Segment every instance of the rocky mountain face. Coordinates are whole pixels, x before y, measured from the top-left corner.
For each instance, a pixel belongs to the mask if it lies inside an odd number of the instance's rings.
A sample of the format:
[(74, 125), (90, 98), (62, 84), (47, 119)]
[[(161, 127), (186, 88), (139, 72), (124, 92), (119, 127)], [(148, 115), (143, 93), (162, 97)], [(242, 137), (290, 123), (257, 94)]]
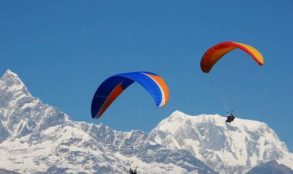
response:
[(206, 115), (190, 116), (178, 111), (176, 111), (169, 117), (160, 122), (149, 134), (150, 139), (171, 149), (180, 149), (189, 151), (189, 152), (209, 166), (217, 172), (222, 173), (245, 173), (253, 167), (261, 163), (276, 160), (284, 164), (293, 168), (293, 157), (292, 153), (289, 153), (285, 144), (279, 140), (278, 136), (275, 133), (267, 124), (261, 122), (237, 118), (230, 124), (225, 122), (226, 118), (219, 115)]
[(148, 135), (140, 131), (136, 131), (124, 132), (116, 131), (104, 125), (96, 125), (83, 122), (77, 122), (70, 120), (68, 116), (56, 108), (45, 104), (37, 98), (33, 97), (28, 91), (26, 87), (16, 74), (9, 70), (0, 78), (0, 165), (1, 171), (21, 173), (118, 173), (126, 174), (130, 167), (137, 167), (138, 173), (212, 173), (216, 173), (188, 152), (183, 150), (171, 150), (148, 139)]

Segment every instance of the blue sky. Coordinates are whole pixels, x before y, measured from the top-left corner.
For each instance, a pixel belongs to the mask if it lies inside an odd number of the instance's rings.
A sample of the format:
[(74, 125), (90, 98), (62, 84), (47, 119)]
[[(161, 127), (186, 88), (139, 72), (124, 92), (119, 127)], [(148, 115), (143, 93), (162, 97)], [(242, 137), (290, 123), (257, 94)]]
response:
[[(117, 130), (126, 130), (137, 129), (149, 131), (161, 120), (165, 118), (175, 110), (179, 110), (192, 115), (204, 113), (211, 114), (224, 114), (230, 110), (234, 110), (237, 115), (242, 118), (258, 120), (265, 122), (274, 129), (281, 139), (293, 150), (292, 126), (293, 120), (293, 70), (292, 66), (293, 16), (293, 1), (289, 0), (278, 1), (253, 0), (223, 1), (199, 0), (171, 1), (45, 1), (0, 1), (0, 72), (4, 73), (8, 68), (17, 73), (27, 86), (32, 94), (38, 97), (46, 103), (56, 106), (75, 120), (106, 124)], [(141, 70), (154, 72), (161, 75), (168, 84), (170, 91), (170, 101), (165, 108), (156, 108), (152, 98), (138, 85), (134, 84), (123, 93), (99, 120), (91, 120), (90, 105), (94, 93), (99, 84), (108, 77), (114, 74)], [(232, 40), (249, 44), (257, 48), (264, 55), (265, 63), (263, 67), (258, 66), (248, 55), (240, 51), (235, 51), (229, 54), (215, 66), (211, 73), (205, 74), (201, 72), (199, 65), (202, 54), (211, 46), (219, 42)]]

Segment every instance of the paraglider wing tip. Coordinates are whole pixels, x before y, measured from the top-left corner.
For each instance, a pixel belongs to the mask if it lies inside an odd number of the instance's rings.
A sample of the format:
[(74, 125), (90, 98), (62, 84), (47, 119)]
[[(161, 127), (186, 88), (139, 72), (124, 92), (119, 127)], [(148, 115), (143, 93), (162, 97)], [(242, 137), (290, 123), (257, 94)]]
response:
[(202, 72), (207, 73), (209, 73), (209, 68), (203, 64), (203, 63), (202, 61), (200, 67), (202, 71)]
[(92, 115), (92, 119), (99, 118), (95, 115)]
[(210, 71), (210, 69), (203, 67), (201, 67), (202, 72), (207, 73), (211, 72)]
[(92, 112), (91, 116), (92, 114), (92, 119), (96, 119), (100, 118), (101, 114), (102, 113), (96, 113)]
[(264, 62), (259, 62), (258, 64), (261, 66), (265, 65), (264, 64)]
[(166, 106), (167, 104), (167, 102), (163, 104), (156, 104), (156, 106), (162, 108)]

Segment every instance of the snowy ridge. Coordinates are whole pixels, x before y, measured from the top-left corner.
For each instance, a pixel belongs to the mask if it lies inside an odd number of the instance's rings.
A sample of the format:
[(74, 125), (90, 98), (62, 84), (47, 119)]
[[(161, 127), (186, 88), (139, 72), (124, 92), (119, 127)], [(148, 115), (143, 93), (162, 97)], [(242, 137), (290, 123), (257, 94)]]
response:
[[(213, 174), (217, 172), (222, 173), (245, 173), (257, 165), (275, 160), (279, 163), (293, 169), (293, 156), (269, 126), (261, 122), (236, 118), (232, 124), (225, 124), (225, 118), (219, 115), (209, 115), (189, 116), (179, 111), (173, 113), (167, 118), (161, 121), (149, 134), (139, 131), (122, 132), (114, 130), (105, 125), (99, 125), (73, 121), (64, 113), (57, 108), (46, 104), (31, 95), (24, 84), (15, 73), (7, 70), (0, 80), (0, 172), (15, 173), (80, 173), (125, 174), (130, 167), (138, 167), (139, 173), (152, 174), (160, 173), (181, 174)], [(284, 169), (276, 163), (272, 165), (266, 165)]]
[(216, 173), (188, 152), (180, 150), (171, 150), (148, 140), (148, 136), (144, 133), (140, 131), (120, 132), (103, 125), (87, 124), (89, 123), (71, 121), (67, 115), (56, 108), (45, 104), (37, 98), (33, 97), (28, 91), (26, 87), (16, 74), (9, 70), (0, 78), (0, 162), (0, 169), (7, 172), (28, 173), (77, 173), (81, 172), (86, 173), (127, 173), (129, 168), (137, 166), (139, 173), (176, 173), (180, 174), (191, 173), (208, 173), (212, 174)]
[(206, 115), (190, 116), (176, 110), (172, 115), (162, 121), (150, 132), (150, 139), (171, 149), (183, 149), (188, 151), (216, 171), (222, 173), (244, 173), (253, 167), (263, 162), (267, 162), (272, 160), (276, 160), (282, 164), (284, 164), (293, 169), (293, 157), (292, 153), (289, 153), (285, 144), (281, 142), (273, 130), (266, 124), (261, 122), (236, 118), (232, 124), (225, 123), (225, 117), (218, 115)]

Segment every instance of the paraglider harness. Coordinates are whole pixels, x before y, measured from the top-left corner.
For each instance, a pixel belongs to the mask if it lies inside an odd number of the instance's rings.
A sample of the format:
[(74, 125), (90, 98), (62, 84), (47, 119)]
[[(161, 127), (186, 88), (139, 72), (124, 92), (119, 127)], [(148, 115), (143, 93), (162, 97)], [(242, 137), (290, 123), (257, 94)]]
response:
[(137, 174), (137, 168), (134, 169), (134, 171), (131, 167), (129, 170), (129, 174)]
[(235, 118), (234, 113), (233, 115), (233, 111), (231, 111), (227, 116), (226, 123), (231, 123)]

